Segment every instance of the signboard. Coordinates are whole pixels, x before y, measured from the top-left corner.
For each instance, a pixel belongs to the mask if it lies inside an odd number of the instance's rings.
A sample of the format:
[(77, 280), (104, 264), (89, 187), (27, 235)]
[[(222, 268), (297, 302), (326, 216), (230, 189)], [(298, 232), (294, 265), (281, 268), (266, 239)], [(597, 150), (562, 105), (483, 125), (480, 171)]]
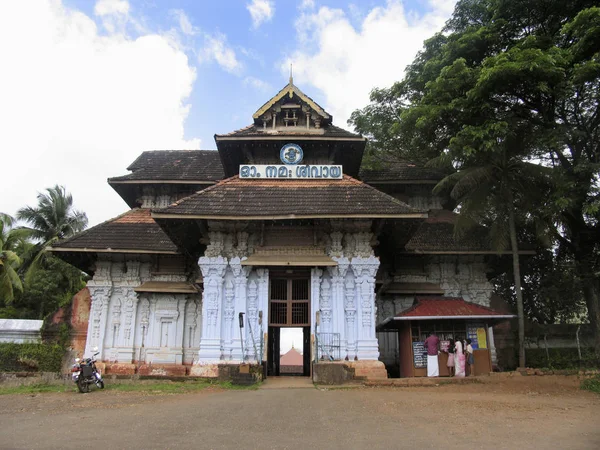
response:
[(485, 328), (481, 327), (480, 327), (478, 328), (477, 329), (477, 335), (478, 347), (481, 349), (487, 349), (487, 340)]
[[(471, 323), (467, 325), (467, 338), (472, 340), (470, 341), (474, 351), (481, 348), (487, 348), (487, 343), (485, 335), (485, 329), (482, 323)], [(483, 339), (481, 343), (479, 339), (482, 333), (478, 330), (483, 330)]]
[(427, 356), (424, 342), (413, 342), (413, 358), (414, 368), (427, 368)]
[(343, 179), (342, 165), (248, 165), (240, 165), (239, 176), (242, 179), (335, 179)]

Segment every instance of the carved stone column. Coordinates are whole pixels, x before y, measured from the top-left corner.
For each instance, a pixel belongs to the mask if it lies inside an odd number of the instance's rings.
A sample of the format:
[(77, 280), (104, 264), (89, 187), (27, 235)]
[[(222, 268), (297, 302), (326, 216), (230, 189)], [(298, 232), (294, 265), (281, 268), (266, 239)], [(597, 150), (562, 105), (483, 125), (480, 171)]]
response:
[(248, 304), (249, 308), (247, 312), (248, 320), (252, 327), (253, 338), (250, 334), (250, 329), (247, 330), (247, 353), (251, 361), (255, 361), (255, 345), (256, 347), (256, 355), (260, 356), (260, 341), (262, 333), (258, 318), (259, 311), (263, 311), (263, 317), (267, 317), (268, 312), (269, 275), (269, 269), (261, 268), (256, 270), (258, 276), (257, 285), (257, 294), (256, 309), (250, 309), (250, 301)]
[[(241, 266), (242, 258), (235, 257), (230, 260), (230, 265), (234, 278), (235, 287), (234, 306), (234, 314), (232, 328), (232, 344), (229, 356), (229, 360), (243, 361), (244, 357), (242, 353), (238, 324), (236, 319), (239, 313), (247, 311), (247, 300), (248, 276), (251, 270), (251, 266)], [(257, 286), (255, 290), (256, 296), (253, 301), (255, 309), (258, 309), (257, 300)], [(238, 237), (238, 246), (240, 241)]]
[(355, 320), (356, 314), (355, 291), (356, 286), (353, 278), (349, 277), (346, 281), (344, 285), (345, 292), (344, 301), (345, 324), (346, 344), (346, 357), (352, 359), (357, 356), (357, 347), (356, 336), (357, 334)]
[[(258, 304), (259, 288), (257, 283), (253, 280), (248, 284), (248, 292), (246, 310), (246, 319), (247, 323), (252, 321), (253, 322), (258, 313)], [(252, 344), (248, 325), (246, 324), (244, 331), (244, 335), (245, 343), (244, 353), (242, 356), (242, 360), (247, 360), (254, 350), (249, 348)], [(241, 347), (240, 350), (241, 353)]]
[(357, 293), (358, 332), (357, 340), (358, 358), (361, 360), (377, 360), (379, 356), (378, 343), (375, 332), (375, 319), (376, 315), (375, 306), (375, 277), (380, 263), (378, 258), (371, 256), (367, 258), (361, 257), (352, 258), (351, 262), (351, 266), (356, 279)]
[(98, 347), (99, 354), (98, 359), (104, 359), (104, 338), (106, 327), (107, 316), (109, 300), (112, 290), (112, 286), (95, 286), (88, 284), (88, 288), (90, 292), (91, 302), (91, 307), (88, 325), (88, 334), (84, 356), (88, 357), (95, 353), (92, 348)]
[(219, 362), (221, 355), (221, 316), (224, 274), (227, 267), (227, 259), (220, 256), (215, 257), (201, 257), (199, 260), (199, 265), (203, 275), (204, 285), (202, 308), (202, 335), (200, 343), (199, 358), (199, 362)]
[(349, 265), (348, 259), (344, 257), (333, 257), (334, 260), (338, 262), (338, 266), (328, 267), (328, 269), (332, 282), (332, 332), (340, 334), (340, 342), (342, 357), (347, 345), (347, 341), (345, 321), (344, 303), (345, 293), (344, 284)]
[(332, 315), (331, 292), (331, 282), (326, 278), (324, 278), (321, 284), (320, 300), (319, 304), (321, 313), (321, 331), (325, 333), (331, 333), (333, 328), (332, 323)]

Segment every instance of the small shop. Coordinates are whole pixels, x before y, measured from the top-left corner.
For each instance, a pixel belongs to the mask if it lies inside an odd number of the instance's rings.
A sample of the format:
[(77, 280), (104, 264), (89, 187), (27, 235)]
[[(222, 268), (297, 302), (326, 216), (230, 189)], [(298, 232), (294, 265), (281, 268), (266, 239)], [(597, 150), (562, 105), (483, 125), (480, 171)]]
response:
[(471, 339), (474, 358), (474, 375), (489, 374), (492, 370), (491, 349), (493, 345), (493, 336), (491, 326), (499, 321), (511, 319), (516, 316), (498, 312), (486, 307), (468, 302), (461, 298), (433, 297), (416, 298), (413, 307), (388, 318), (377, 327), (379, 331), (396, 331), (398, 335), (400, 377), (427, 377), (427, 351), (424, 340), (433, 332), (440, 339), (438, 359), (440, 376), (450, 376), (447, 365), (451, 341)]

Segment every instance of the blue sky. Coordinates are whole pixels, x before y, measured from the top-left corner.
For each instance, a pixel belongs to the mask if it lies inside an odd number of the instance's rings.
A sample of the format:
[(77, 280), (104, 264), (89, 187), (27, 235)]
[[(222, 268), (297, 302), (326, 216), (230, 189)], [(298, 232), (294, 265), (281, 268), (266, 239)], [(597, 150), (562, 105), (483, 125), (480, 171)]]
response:
[(54, 184), (63, 184), (74, 196), (77, 206), (88, 214), (92, 225), (125, 211), (125, 205), (106, 183), (106, 178), (126, 173), (125, 168), (145, 149), (215, 149), (214, 133), (226, 133), (250, 124), (253, 112), (287, 83), (290, 61), (294, 66), (294, 83), (334, 116), (334, 123), (345, 128), (350, 112), (367, 104), (370, 89), (388, 85), (402, 78), (404, 67), (410, 63), (426, 38), (439, 30), (452, 11), (455, 0), (404, 1), (272, 0), (173, 0), (38, 0), (34, 2), (6, 2), (0, 5), (0, 59), (9, 69), (0, 73), (0, 121), (11, 126), (0, 137), (0, 147), (13, 149), (11, 156), (16, 164), (24, 158), (35, 163), (26, 179), (15, 173), (7, 174), (15, 195), (0, 196), (0, 211), (12, 214), (21, 206), (35, 203), (36, 193)]

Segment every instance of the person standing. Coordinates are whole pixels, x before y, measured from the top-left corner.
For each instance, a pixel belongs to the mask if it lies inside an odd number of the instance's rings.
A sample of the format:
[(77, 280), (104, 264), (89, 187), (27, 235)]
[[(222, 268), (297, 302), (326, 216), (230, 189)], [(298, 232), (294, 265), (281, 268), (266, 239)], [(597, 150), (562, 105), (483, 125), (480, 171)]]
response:
[(462, 339), (458, 336), (455, 343), (455, 354), (454, 358), (455, 366), (455, 377), (465, 377), (465, 356), (463, 352), (463, 348)]
[(438, 360), (439, 344), (439, 339), (432, 330), (427, 338), (424, 343), (427, 350), (427, 377), (439, 377), (439, 364)]
[(467, 363), (469, 366), (469, 376), (474, 376), (474, 359), (473, 348), (471, 344), (472, 343), (471, 339), (467, 339), (466, 354), (466, 359)]
[(448, 358), (447, 362), (448, 372), (450, 377), (454, 376), (455, 362), (455, 343), (453, 339), (450, 339), (449, 342), (448, 351), (447, 349), (448, 354)]

